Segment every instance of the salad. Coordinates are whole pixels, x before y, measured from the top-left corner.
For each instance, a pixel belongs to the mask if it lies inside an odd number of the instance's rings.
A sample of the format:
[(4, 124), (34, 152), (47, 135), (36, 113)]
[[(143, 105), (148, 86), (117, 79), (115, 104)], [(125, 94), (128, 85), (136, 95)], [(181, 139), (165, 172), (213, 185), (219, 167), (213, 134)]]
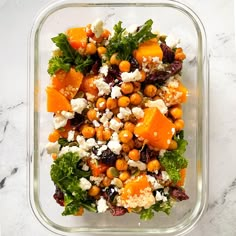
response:
[(186, 57), (181, 47), (178, 46), (179, 42), (169, 37), (152, 31), (153, 20), (149, 19), (142, 25), (132, 25), (126, 29), (120, 21), (115, 25), (112, 32), (105, 28), (102, 20), (98, 19), (84, 27), (71, 28), (51, 39), (56, 47), (48, 65), (48, 72), (50, 76), (50, 82), (46, 89), (47, 101), (47, 111), (53, 113), (52, 121), (54, 128), (48, 137), (48, 142), (46, 149), (53, 159), (50, 175), (56, 189), (53, 196), (57, 203), (64, 207), (62, 215), (82, 215), (85, 210), (96, 213), (110, 212), (114, 216), (119, 216), (130, 213), (139, 214), (141, 219), (146, 220), (151, 219), (155, 212), (164, 212), (169, 215), (172, 207), (175, 203), (189, 198), (184, 189), (184, 184), (188, 162), (184, 155), (188, 143), (184, 138), (184, 125), (182, 103), (186, 102), (188, 92), (181, 79), (181, 73), (183, 61)]

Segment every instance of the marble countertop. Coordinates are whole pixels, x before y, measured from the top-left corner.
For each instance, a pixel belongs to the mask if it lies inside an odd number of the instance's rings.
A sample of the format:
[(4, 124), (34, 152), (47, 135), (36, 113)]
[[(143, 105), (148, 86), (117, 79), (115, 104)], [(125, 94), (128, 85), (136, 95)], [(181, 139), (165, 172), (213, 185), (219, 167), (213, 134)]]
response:
[[(46, 236), (53, 235), (42, 226), (32, 214), (27, 199), (27, 181), (26, 148), (27, 82), (27, 39), (34, 15), (49, 1), (45, 0), (0, 0), (0, 27), (1, 31), (0, 42), (0, 68), (1, 72), (0, 101), (0, 148), (1, 152), (0, 159), (0, 235), (5, 236)], [(230, 0), (219, 0), (213, 1), (195, 0), (185, 1), (200, 17), (205, 25), (208, 39), (210, 60), (210, 139), (210, 152), (209, 175), (210, 179), (209, 196), (209, 206), (207, 212), (196, 227), (189, 235), (194, 236), (204, 235), (211, 236), (236, 236), (236, 230), (236, 159), (235, 155), (236, 119), (236, 76), (235, 67), (236, 59), (235, 21), (234, 2)]]

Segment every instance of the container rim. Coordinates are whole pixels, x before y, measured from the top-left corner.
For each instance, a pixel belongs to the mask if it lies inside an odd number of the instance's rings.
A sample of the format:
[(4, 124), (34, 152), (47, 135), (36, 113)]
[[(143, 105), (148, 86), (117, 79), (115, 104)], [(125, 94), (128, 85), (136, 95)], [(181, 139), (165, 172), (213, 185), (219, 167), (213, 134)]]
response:
[[(197, 14), (189, 7), (185, 4), (174, 0), (156, 0), (148, 2), (148, 3), (143, 0), (132, 0), (128, 3), (124, 0), (119, 1), (115, 0), (110, 0), (109, 3), (103, 2), (96, 0), (92, 2), (88, 0), (63, 0), (61, 1), (53, 1), (43, 7), (36, 16), (28, 37), (28, 79), (28, 87), (27, 91), (28, 103), (27, 126), (27, 164), (28, 170), (27, 174), (28, 182), (28, 200), (31, 210), (34, 215), (43, 226), (52, 232), (62, 235), (68, 235), (68, 233), (91, 232), (89, 233), (118, 234), (122, 233), (131, 234), (144, 234), (142, 233), (161, 235), (183, 235), (189, 233), (197, 224), (206, 211), (207, 210), (209, 186), (208, 185), (208, 161), (209, 154), (208, 125), (209, 119), (208, 115), (209, 99), (209, 87), (208, 82), (209, 75), (208, 66), (207, 39), (205, 30), (203, 24)], [(200, 187), (202, 190), (202, 200), (198, 206), (194, 208), (197, 213), (191, 215), (195, 215), (194, 219), (189, 219), (180, 227), (175, 227), (169, 228), (167, 233), (162, 230), (156, 229), (138, 229), (122, 228), (121, 230), (117, 230), (117, 228), (109, 228), (105, 229), (99, 228), (71, 228), (58, 225), (50, 221), (41, 210), (36, 206), (35, 189), (37, 185), (36, 181), (34, 179), (35, 171), (35, 163), (33, 155), (34, 152), (33, 147), (34, 140), (30, 138), (35, 137), (32, 129), (34, 121), (34, 102), (31, 98), (31, 94), (34, 89), (34, 83), (33, 79), (35, 74), (35, 68), (34, 59), (38, 52), (35, 51), (34, 44), (35, 36), (47, 17), (54, 12), (65, 7), (82, 6), (134, 6), (139, 7), (146, 6), (171, 7), (179, 10), (191, 19), (197, 27), (197, 32), (200, 36), (201, 41), (202, 55), (201, 61), (203, 66), (201, 74), (204, 78), (201, 94), (205, 98), (205, 102), (202, 107), (204, 117), (201, 117), (202, 123), (202, 143), (200, 144), (202, 148), (202, 161), (202, 178), (199, 183)], [(207, 55), (204, 58), (203, 55)]]

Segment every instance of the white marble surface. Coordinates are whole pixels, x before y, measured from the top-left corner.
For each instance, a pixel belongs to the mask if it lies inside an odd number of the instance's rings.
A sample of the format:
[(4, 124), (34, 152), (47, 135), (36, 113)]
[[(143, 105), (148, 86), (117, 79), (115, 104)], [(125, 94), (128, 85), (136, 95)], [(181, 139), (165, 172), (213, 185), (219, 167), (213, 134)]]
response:
[[(1, 74), (0, 79), (1, 83), (0, 90), (0, 204), (0, 227), (2, 236), (48, 236), (53, 234), (42, 227), (32, 214), (27, 199), (26, 143), (27, 81), (27, 39), (33, 18), (42, 6), (49, 1), (46, 0), (0, 0), (0, 66)], [(236, 74), (235, 69), (236, 62), (234, 17), (235, 17), (233, 0), (218, 0), (214, 1), (196, 0), (184, 1), (195, 10), (204, 23), (207, 33), (209, 46), (210, 62), (210, 164), (209, 172), (210, 182), (209, 209), (197, 226), (189, 235), (194, 236), (236, 236), (236, 161), (235, 148), (236, 126), (236, 111), (235, 107), (236, 101)]]

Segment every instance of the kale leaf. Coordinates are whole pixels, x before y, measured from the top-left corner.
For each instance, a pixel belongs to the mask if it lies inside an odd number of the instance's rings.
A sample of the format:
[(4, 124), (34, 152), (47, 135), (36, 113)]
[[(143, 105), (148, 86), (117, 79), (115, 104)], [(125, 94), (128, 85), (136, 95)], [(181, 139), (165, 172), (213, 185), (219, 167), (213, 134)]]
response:
[(107, 57), (110, 58), (114, 53), (118, 53), (117, 57), (120, 59), (125, 60), (129, 60), (131, 57), (134, 50), (138, 48), (139, 44), (145, 41), (156, 37), (156, 35), (151, 32), (153, 21), (150, 19), (144, 23), (145, 24), (140, 27), (139, 27), (137, 32), (133, 34), (129, 33), (126, 36), (125, 32), (126, 28), (122, 28), (122, 23), (120, 20), (114, 27), (114, 33), (113, 37), (109, 40), (109, 43), (107, 47)]
[(65, 208), (62, 215), (66, 215), (75, 214), (81, 206), (86, 206), (86, 208), (92, 211), (96, 211), (96, 208), (89, 199), (86, 191), (82, 190), (80, 186), (80, 177), (85, 177), (86, 178), (90, 176), (90, 171), (85, 171), (78, 169), (78, 164), (81, 159), (76, 153), (68, 152), (57, 158), (54, 162), (51, 167), (51, 178), (55, 185), (63, 192), (64, 196), (64, 204)]
[(172, 207), (172, 203), (170, 199), (165, 202), (161, 201), (160, 201), (151, 206), (150, 208), (146, 209), (142, 209), (142, 211), (140, 213), (140, 219), (145, 220), (149, 220), (153, 218), (154, 216), (154, 211), (159, 212), (163, 212), (167, 214), (168, 215), (169, 215)]
[(188, 144), (184, 137), (183, 131), (174, 137), (174, 140), (178, 143), (178, 148), (175, 150), (171, 151), (167, 151), (165, 152), (163, 157), (160, 158), (160, 162), (162, 166), (164, 166), (165, 169), (169, 175), (171, 180), (175, 183), (179, 180), (180, 180), (180, 170), (187, 167), (188, 163), (187, 159), (182, 155), (185, 153), (187, 144)]
[(72, 66), (75, 67), (76, 71), (81, 71), (79, 72), (84, 73), (90, 66), (94, 64), (94, 60), (89, 56), (83, 56), (77, 51), (73, 48), (71, 46), (69, 43), (66, 35), (62, 33), (61, 33), (57, 36), (52, 38), (52, 40), (59, 49), (60, 49), (61, 55), (57, 56), (53, 56), (49, 61), (48, 72), (51, 76), (55, 74), (57, 71), (61, 69), (67, 72), (69, 71)]

